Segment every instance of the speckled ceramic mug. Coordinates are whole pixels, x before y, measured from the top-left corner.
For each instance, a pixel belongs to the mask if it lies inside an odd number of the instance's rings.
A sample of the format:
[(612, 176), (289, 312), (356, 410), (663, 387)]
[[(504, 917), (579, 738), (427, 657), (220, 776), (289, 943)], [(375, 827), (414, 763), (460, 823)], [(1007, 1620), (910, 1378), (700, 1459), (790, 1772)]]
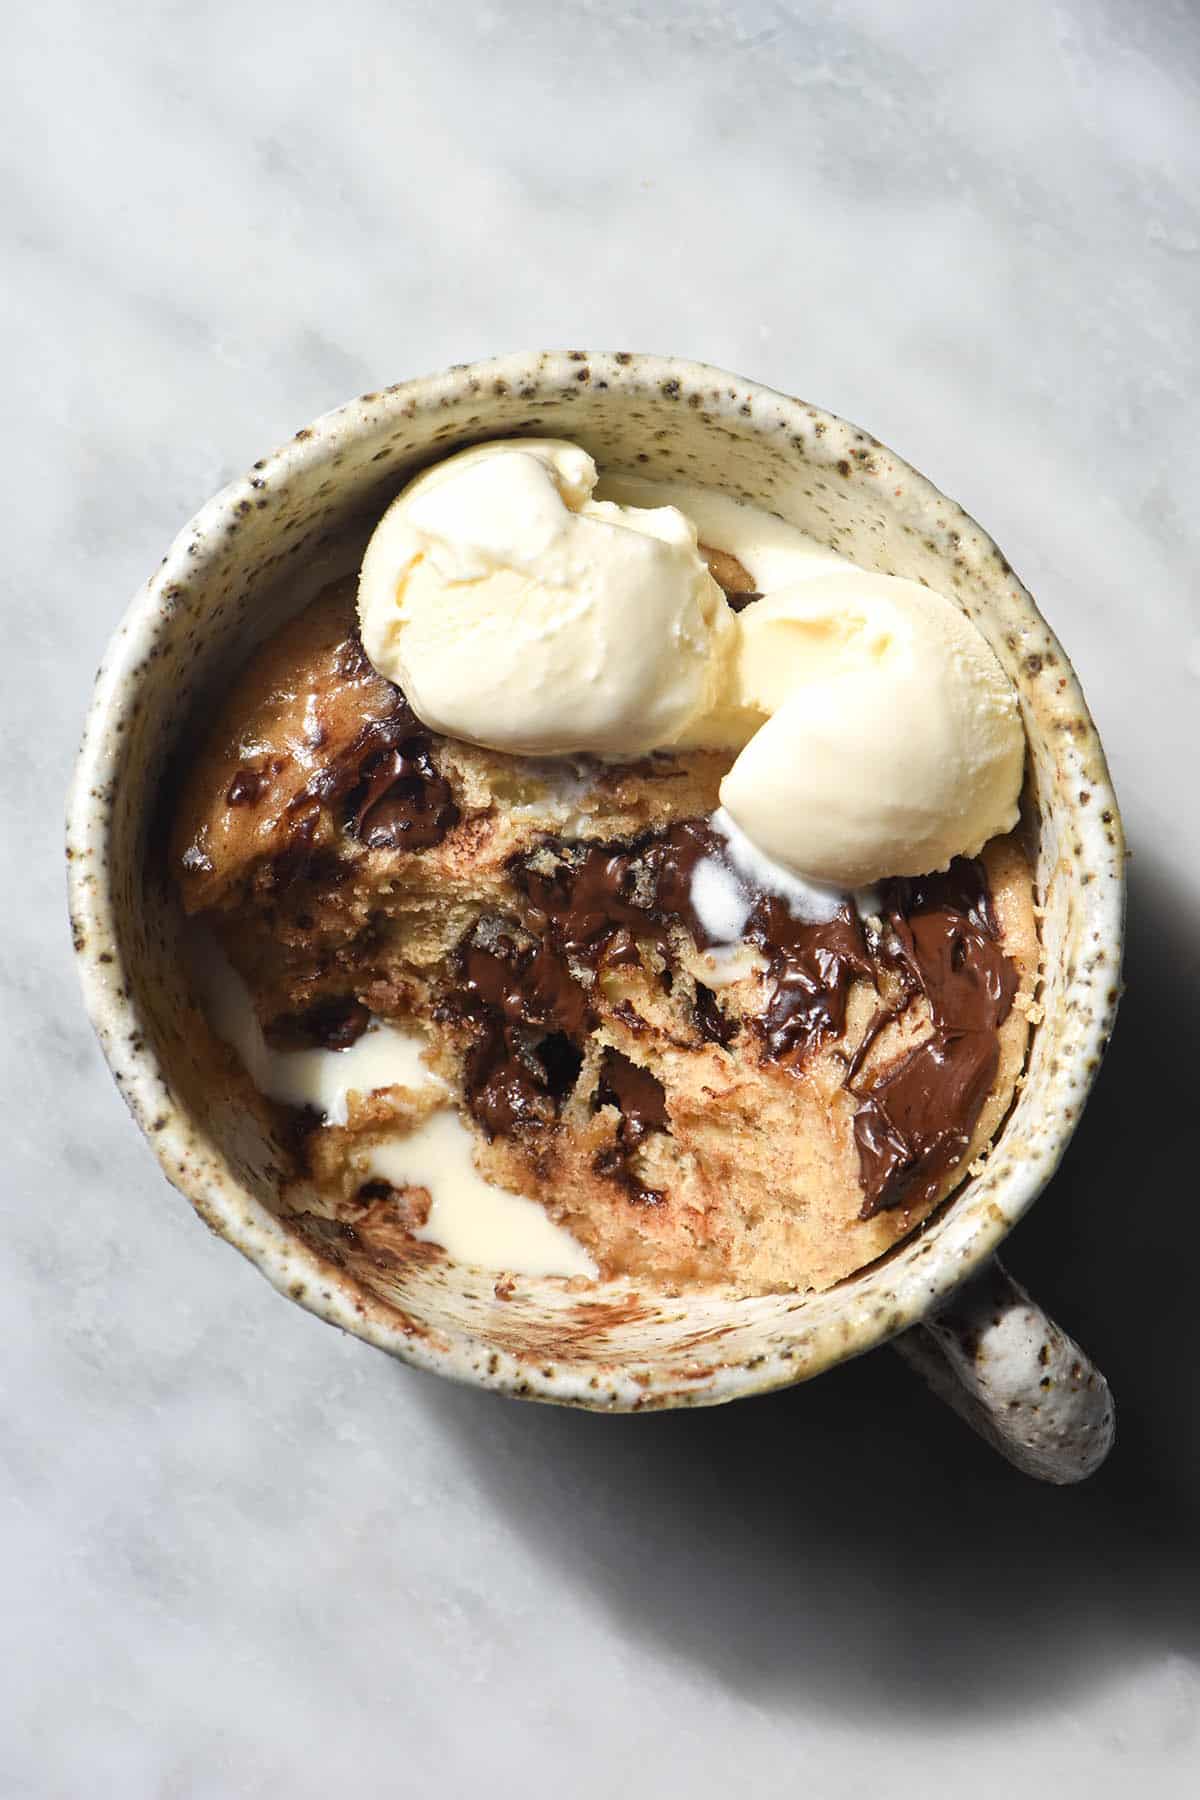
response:
[[(320, 419), (213, 498), (183, 531), (127, 613), (100, 669), (68, 812), (71, 919), (87, 1005), (116, 1081), (167, 1175), (211, 1228), (251, 1258), (279, 1290), (321, 1317), (412, 1363), (507, 1394), (612, 1411), (712, 1404), (794, 1383), (891, 1338), (946, 1398), (1016, 1464), (1051, 1481), (1077, 1480), (1101, 1461), (1112, 1439), (1112, 1406), (1103, 1377), (992, 1260), (997, 1244), (1049, 1182), (1078, 1119), (1111, 1028), (1119, 991), (1124, 881), (1123, 836), (1103, 754), (1070, 663), (996, 546), (960, 509), (870, 435), (805, 403), (702, 365), (640, 354), (517, 354), (369, 393)], [(194, 701), (297, 601), (295, 576), (332, 540), (377, 515), (416, 467), (476, 440), (519, 433), (579, 440), (605, 468), (704, 481), (772, 510), (865, 567), (926, 582), (960, 604), (986, 635), (1019, 690), (1029, 745), (1037, 823), (1037, 876), (1046, 969), (1026, 1076), (993, 1153), (930, 1223), (886, 1258), (825, 1293), (740, 1299), (658, 1296), (624, 1280), (600, 1284), (584, 1298), (542, 1278), (519, 1278), (498, 1299), (493, 1276), (449, 1263), (384, 1268), (349, 1246), (337, 1264), (316, 1253), (279, 1215), (282, 1151), (253, 1118), (219, 1098), (206, 1070), (212, 1043), (186, 982), (178, 905), (156, 862), (154, 821), (163, 772)]]

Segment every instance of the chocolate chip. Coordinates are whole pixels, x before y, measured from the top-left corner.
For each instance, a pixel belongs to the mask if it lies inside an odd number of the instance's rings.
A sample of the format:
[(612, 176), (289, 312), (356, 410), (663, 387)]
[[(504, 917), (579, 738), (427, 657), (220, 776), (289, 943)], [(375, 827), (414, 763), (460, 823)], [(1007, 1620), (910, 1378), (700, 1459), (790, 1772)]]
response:
[(621, 1115), (614, 1144), (599, 1153), (595, 1162), (596, 1171), (622, 1183), (635, 1203), (642, 1205), (660, 1205), (665, 1197), (661, 1191), (645, 1186), (634, 1173), (632, 1160), (638, 1148), (652, 1131), (669, 1131), (664, 1087), (653, 1072), (610, 1047), (604, 1051), (595, 1099), (596, 1109), (608, 1105), (617, 1107)]
[[(369, 848), (423, 850), (439, 844), (461, 817), (449, 785), (432, 760), (430, 735), (423, 730), (401, 690), (393, 688), (391, 709), (383, 718), (367, 720), (350, 746), (320, 767), (288, 803), (287, 814), (292, 841), (311, 841), (323, 812), (342, 803), (342, 822), (346, 830)], [(337, 654), (351, 664), (356, 653), (353, 640), (347, 640)]]
[(528, 1126), (553, 1122), (563, 1099), (572, 1091), (582, 1066), (583, 1052), (573, 1034), (584, 1034), (591, 1026), (588, 998), (553, 945), (536, 939), (516, 921), (494, 916), (480, 920), (457, 953), (457, 986), (442, 999), (440, 1016), (465, 1022), (475, 1034), (466, 1058), (465, 1085), (469, 1107), (489, 1136), (503, 1135)]
[(754, 1022), (770, 1059), (795, 1067), (823, 1041), (842, 1035), (849, 989), (855, 976), (870, 978), (874, 970), (857, 916), (845, 905), (832, 920), (814, 924), (797, 919), (777, 895), (762, 896), (752, 910), (744, 935), (767, 955), (770, 984), (767, 1003)]
[(873, 1082), (863, 1096), (853, 1124), (864, 1194), (860, 1216), (865, 1219), (904, 1203), (910, 1208), (931, 1198), (944, 1175), (966, 1153), (974, 1127), (995, 1077), (1000, 1052), (995, 1034), (982, 1031), (953, 1036), (940, 1031), (901, 1058)]
[(579, 1045), (563, 1032), (548, 1034), (536, 1047), (536, 1053), (545, 1071), (547, 1087), (552, 1097), (561, 1102), (574, 1090), (582, 1067), (583, 1053)]
[(468, 1107), (489, 1138), (511, 1135), (522, 1128), (552, 1124), (557, 1116), (556, 1098), (546, 1068), (537, 1053), (537, 1042), (519, 1027), (505, 1025), (494, 1019), (488, 1020), (466, 1056), (464, 1085)]
[(335, 673), (347, 680), (359, 678), (367, 674), (371, 667), (357, 635), (345, 639), (336, 649), (332, 659), (332, 666)]
[(231, 807), (249, 806), (255, 804), (261, 796), (263, 782), (260, 772), (250, 767), (238, 767), (226, 791), (226, 802)]
[(623, 998), (617, 1002), (613, 1008), (614, 1016), (620, 1019), (635, 1036), (643, 1036), (648, 1028), (646, 1019), (634, 1008), (629, 1000)]
[(650, 1069), (633, 1061), (611, 1046), (604, 1051), (597, 1091), (597, 1105), (615, 1105), (623, 1115), (619, 1130), (622, 1140), (631, 1151), (653, 1130), (669, 1131), (663, 1084)]
[[(880, 1003), (844, 1079), (859, 1103), (854, 1126), (864, 1195), (862, 1216), (929, 1198), (968, 1145), (996, 1068), (999, 1029), (1016, 993), (1017, 971), (1002, 951), (983, 865), (959, 860), (943, 875), (884, 884), (884, 933), (869, 938), (849, 904), (829, 920), (813, 923), (796, 918), (778, 896), (755, 890), (726, 862), (725, 844), (704, 820), (685, 820), (625, 844), (555, 844), (518, 858), (509, 868), (524, 910), (519, 918), (483, 922), (460, 955), (461, 990), (453, 1002), (477, 1032), (467, 1081), (473, 1109), (490, 1134), (555, 1120), (562, 1087), (539, 1052), (550, 1026), (570, 1048), (570, 1085), (579, 1077), (577, 1038), (594, 1025), (592, 995), (601, 968), (642, 963), (638, 944), (650, 943), (661, 960), (660, 981), (670, 992), (678, 926), (686, 929), (700, 949), (712, 943), (690, 901), (696, 868), (709, 857), (723, 863), (749, 908), (743, 936), (767, 958), (766, 1002), (747, 1023), (758, 1036), (764, 1056), (796, 1074), (817, 1047), (844, 1035), (850, 986), (860, 979), (879, 987), (885, 971), (903, 994), (897, 1006)], [(640, 1187), (629, 1160), (650, 1129), (668, 1129), (664, 1090), (652, 1072), (611, 1049), (605, 1052), (596, 1103), (617, 1105), (622, 1117), (615, 1144), (601, 1153), (596, 1166), (648, 1205), (664, 1198)], [(917, 995), (927, 998), (935, 1030), (927, 1042), (860, 1086), (860, 1069), (877, 1036)], [(697, 983), (692, 1017), (702, 1038), (728, 1046), (741, 1029), (709, 988)], [(645, 1024), (625, 1000), (615, 1009), (635, 1033)]]
[(369, 1010), (352, 995), (325, 997), (299, 1014), (284, 1016), (275, 1020), (266, 1028), (265, 1035), (272, 1046), (279, 1049), (319, 1048), (341, 1050), (348, 1048), (362, 1036), (371, 1020)]
[(727, 1047), (739, 1030), (738, 1021), (727, 1016), (721, 1006), (714, 991), (698, 981), (695, 986), (694, 1019), (701, 1038)]
[(281, 895), (302, 882), (320, 888), (335, 888), (343, 884), (349, 876), (349, 868), (331, 849), (311, 849), (309, 841), (315, 826), (307, 821), (298, 841), (279, 853), (255, 872), (252, 878), (252, 886), (257, 892)]
[(427, 739), (409, 738), (400, 744), (380, 751), (360, 765), (359, 781), (347, 798), (347, 829), (370, 849), (422, 850), (439, 845), (461, 817), (448, 783), (433, 764)]
[(505, 1020), (577, 1033), (585, 1031), (591, 1022), (587, 996), (554, 944), (525, 934), (518, 924), (487, 917), (479, 922), (458, 955), (458, 972), (462, 993), (470, 1004), (496, 1010)]
[(382, 1179), (374, 1179), (363, 1183), (358, 1188), (355, 1195), (355, 1199), (360, 1202), (366, 1204), (379, 1200), (385, 1200), (392, 1196), (396, 1191), (390, 1182)]
[(882, 963), (899, 976), (906, 994), (926, 996), (934, 1024), (933, 1034), (864, 1085), (854, 1085), (858, 1055), (846, 1080), (861, 1101), (853, 1123), (864, 1195), (862, 1218), (904, 1204), (911, 1207), (931, 1199), (947, 1173), (965, 1155), (1000, 1062), (998, 1030), (1009, 1012), (1018, 986), (1017, 968), (1003, 952), (983, 864), (958, 858), (944, 874), (886, 883), (883, 895), (885, 928), (879, 952)]

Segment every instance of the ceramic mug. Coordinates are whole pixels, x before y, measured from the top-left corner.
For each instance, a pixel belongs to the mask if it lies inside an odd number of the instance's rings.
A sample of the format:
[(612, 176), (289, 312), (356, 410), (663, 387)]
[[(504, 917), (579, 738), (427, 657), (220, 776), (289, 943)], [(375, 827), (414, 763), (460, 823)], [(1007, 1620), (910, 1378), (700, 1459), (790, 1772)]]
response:
[[(1068, 659), (996, 546), (958, 507), (868, 433), (803, 402), (694, 362), (632, 354), (515, 354), (372, 392), (321, 418), (212, 499), (185, 528), (128, 610), (99, 671), (68, 811), (71, 920), (87, 1006), (115, 1079), (167, 1175), (211, 1228), (251, 1258), (280, 1291), (320, 1316), (407, 1361), (502, 1393), (614, 1411), (711, 1404), (795, 1383), (892, 1338), (939, 1392), (1017, 1465), (1053, 1482), (1080, 1479), (1101, 1461), (1112, 1440), (1113, 1408), (1103, 1376), (992, 1260), (998, 1243), (1046, 1186), (1075, 1127), (1112, 1026), (1119, 990), (1124, 888), (1122, 828), (1099, 741)], [(544, 1278), (518, 1278), (499, 1300), (493, 1275), (447, 1262), (386, 1267), (353, 1246), (315, 1248), (284, 1217), (279, 1198), (286, 1158), (263, 1126), (211, 1081), (212, 1040), (187, 983), (179, 909), (160, 856), (163, 775), (195, 704), (269, 628), (298, 606), (303, 572), (371, 523), (415, 469), (476, 440), (522, 434), (578, 440), (603, 468), (700, 481), (770, 509), (866, 568), (923, 581), (959, 604), (988, 639), (1018, 690), (1027, 733), (1045, 971), (1026, 1073), (994, 1149), (931, 1221), (886, 1257), (826, 1292), (732, 1299), (702, 1292), (667, 1298), (624, 1280), (601, 1283), (583, 1298)]]

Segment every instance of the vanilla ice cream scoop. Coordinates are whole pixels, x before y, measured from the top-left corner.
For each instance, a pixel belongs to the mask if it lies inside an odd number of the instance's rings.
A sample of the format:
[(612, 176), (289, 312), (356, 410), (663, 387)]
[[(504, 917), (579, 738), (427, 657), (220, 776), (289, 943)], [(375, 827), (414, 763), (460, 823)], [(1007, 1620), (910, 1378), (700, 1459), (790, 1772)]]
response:
[(535, 754), (595, 753), (632, 758), (674, 743), (712, 710), (731, 672), (736, 622), (698, 551), (695, 527), (677, 507), (642, 508), (591, 499), (598, 475), (592, 458), (578, 446), (548, 439), (493, 442), (458, 454), (418, 477), (389, 508), (370, 540), (360, 572), (359, 609), (363, 645), (374, 667), (402, 688), (421, 721), (436, 731), (502, 751)]
[(811, 881), (858, 889), (888, 876), (917, 875), (944, 869), (955, 855), (973, 856), (991, 839), (1017, 823), (1025, 744), (1014, 691), (982, 634), (951, 602), (916, 583), (846, 567), (765, 596), (742, 614), (732, 704), (764, 720), (742, 749), (721, 785), (721, 800), (730, 817), (760, 851)]

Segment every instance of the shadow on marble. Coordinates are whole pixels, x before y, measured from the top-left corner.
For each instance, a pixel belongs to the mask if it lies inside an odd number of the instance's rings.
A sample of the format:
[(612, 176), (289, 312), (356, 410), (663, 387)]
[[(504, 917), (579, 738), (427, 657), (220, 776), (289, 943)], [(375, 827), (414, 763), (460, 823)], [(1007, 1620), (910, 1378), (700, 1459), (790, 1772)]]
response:
[(1055, 1491), (1020, 1478), (939, 1407), (894, 1356), (880, 1351), (800, 1389), (710, 1412), (609, 1419), (508, 1402), (433, 1381), (419, 1383), (423, 1405), (467, 1451), (496, 1509), (573, 1588), (590, 1591), (622, 1630), (655, 1642), (671, 1660), (690, 1660), (748, 1698), (776, 1710), (824, 1708), (856, 1717), (979, 1715), (1036, 1710), (1164, 1650), (1200, 1655), (1200, 1369), (1192, 1283), (1174, 1278), (1180, 1250), (1193, 1236), (1194, 1166), (1182, 1139), (1192, 1131), (1194, 1072), (1200, 1059), (1200, 983), (1184, 927), (1186, 900), (1140, 862), (1132, 891), (1126, 1001), (1099, 1087), (1055, 1188), (1010, 1242), (1010, 1264), (1100, 1359), (1119, 1399), (1119, 1443), (1104, 1471), (1082, 1488)]

